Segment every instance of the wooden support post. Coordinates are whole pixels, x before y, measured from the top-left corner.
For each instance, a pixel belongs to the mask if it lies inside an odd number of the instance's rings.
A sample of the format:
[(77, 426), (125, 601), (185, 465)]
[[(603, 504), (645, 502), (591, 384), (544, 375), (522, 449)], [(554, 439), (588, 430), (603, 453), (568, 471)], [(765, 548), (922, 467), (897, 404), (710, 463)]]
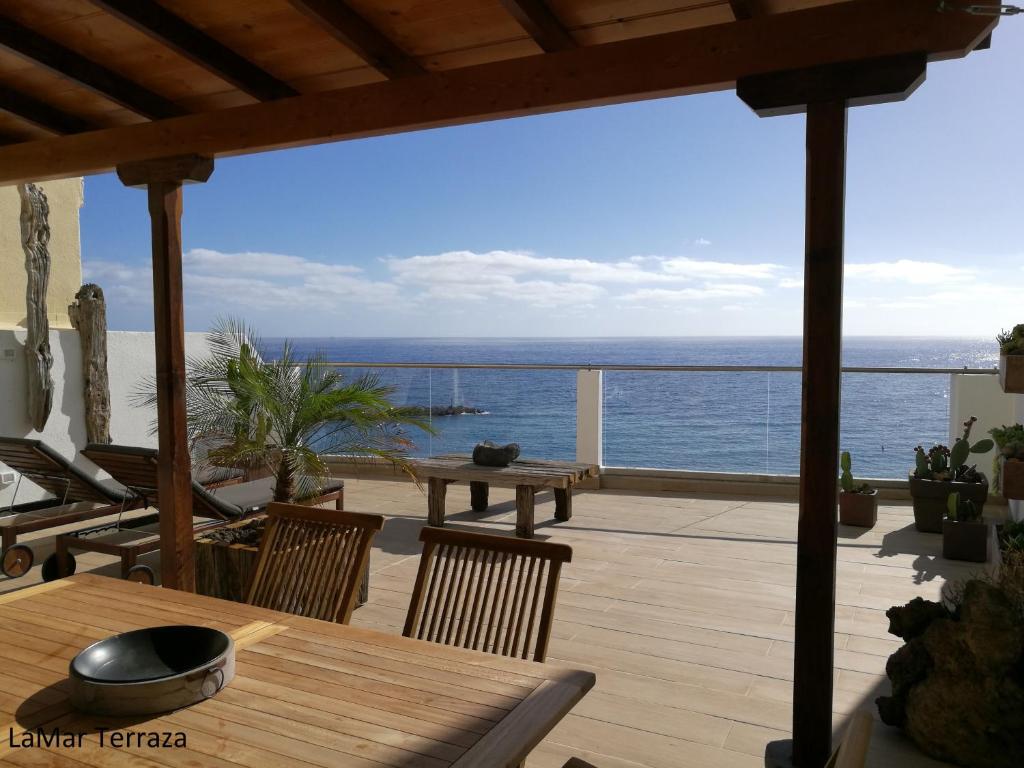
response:
[(470, 482), (471, 507), (474, 512), (483, 512), (487, 510), (489, 503), (489, 486), (487, 482), (473, 481)]
[(516, 507), (517, 511), (516, 536), (523, 538), (533, 538), (534, 534), (535, 502), (535, 487), (528, 485), (516, 485)]
[(808, 105), (806, 132), (807, 158), (801, 447), (795, 627), (793, 737), (793, 764), (800, 767), (824, 765), (831, 751), (837, 531), (837, 483), (840, 425), (842, 283), (847, 111), (844, 100)]
[(448, 481), (441, 478), (432, 477), (428, 479), (428, 524), (432, 526), (443, 527), (444, 523), (446, 494)]
[(903, 100), (924, 80), (927, 56), (920, 53), (756, 76), (737, 81), (737, 95), (761, 116), (806, 112), (806, 189), (801, 453), (797, 556), (792, 743), (772, 742), (765, 755), (767, 765), (809, 768), (825, 765), (831, 751), (837, 534), (837, 483), (840, 428), (841, 343), (847, 106)]
[(564, 489), (554, 488), (555, 504), (555, 516), (558, 521), (567, 521), (571, 519), (572, 515), (572, 487), (570, 486)]
[(195, 592), (195, 576), (190, 457), (187, 437), (185, 391), (184, 315), (183, 303), (181, 226), (182, 204), (182, 182), (187, 181), (205, 181), (213, 171), (213, 159), (187, 156), (119, 166), (117, 174), (127, 186), (146, 185), (151, 221), (152, 243), (159, 462), (158, 473), (158, 495), (161, 547), (161, 581), (163, 586), (190, 592)]

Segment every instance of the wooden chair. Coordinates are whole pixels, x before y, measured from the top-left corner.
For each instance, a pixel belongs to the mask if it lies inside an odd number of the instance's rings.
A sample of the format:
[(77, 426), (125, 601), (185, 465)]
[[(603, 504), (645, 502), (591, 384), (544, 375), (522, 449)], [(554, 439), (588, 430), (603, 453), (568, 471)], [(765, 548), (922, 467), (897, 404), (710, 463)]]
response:
[(858, 710), (853, 715), (842, 741), (826, 764), (824, 768), (864, 768), (874, 721), (871, 713), (866, 710)]
[(248, 596), (249, 604), (318, 619), (348, 623), (367, 567), (373, 537), (383, 526), (384, 516), (348, 512), (274, 502), (267, 507), (268, 520), (261, 544), (258, 562)]
[(424, 547), (403, 632), (405, 636), (497, 654), (541, 661), (545, 660), (562, 564), (571, 561), (572, 549), (567, 545), (430, 527), (424, 527), (419, 535)]

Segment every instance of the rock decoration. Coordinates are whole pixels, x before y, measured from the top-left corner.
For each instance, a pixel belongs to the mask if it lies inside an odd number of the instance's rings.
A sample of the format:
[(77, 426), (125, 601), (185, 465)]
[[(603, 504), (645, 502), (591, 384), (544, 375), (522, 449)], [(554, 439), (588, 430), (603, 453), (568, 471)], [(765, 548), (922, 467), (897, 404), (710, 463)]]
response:
[(952, 612), (940, 604), (919, 598), (889, 610), (890, 631), (908, 642), (888, 659), (886, 670), (892, 684), (892, 695), (876, 699), (882, 722), (903, 728), (922, 751), (936, 758), (970, 768), (1018, 768), (1024, 764), (1024, 613), (1009, 599), (1007, 590), (986, 581), (977, 579), (966, 582), (958, 610)]
[(111, 443), (110, 428), (111, 409), (107, 362), (107, 331), (104, 294), (101, 288), (94, 284), (85, 284), (76, 294), (74, 303), (68, 308), (72, 326), (78, 330), (80, 338), (82, 371), (84, 384), (85, 420), (88, 443)]
[(520, 450), (519, 445), (515, 443), (500, 446), (490, 441), (485, 441), (477, 444), (474, 448), (472, 456), (473, 463), (484, 466), (497, 467), (506, 467), (519, 456)]
[(18, 190), (21, 201), (20, 223), (27, 278), (26, 300), (27, 334), (25, 350), (27, 358), (28, 396), (29, 417), (35, 431), (43, 431), (52, 407), (53, 385), (51, 374), (53, 360), (49, 340), (49, 327), (47, 313), (47, 291), (51, 259), (48, 248), (50, 237), (48, 201), (43, 190), (33, 184), (18, 184)]

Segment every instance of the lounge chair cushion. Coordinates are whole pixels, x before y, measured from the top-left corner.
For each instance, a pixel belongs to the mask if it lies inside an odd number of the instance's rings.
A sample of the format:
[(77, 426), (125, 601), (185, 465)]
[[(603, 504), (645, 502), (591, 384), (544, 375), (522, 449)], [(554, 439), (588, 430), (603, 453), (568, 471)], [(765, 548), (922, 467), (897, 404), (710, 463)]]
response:
[[(210, 511), (230, 518), (246, 516), (261, 512), (273, 499), (275, 478), (270, 477), (228, 486), (209, 491), (193, 481), (193, 494), (197, 505), (196, 514), (201, 513), (199, 507), (204, 504), (209, 506)], [(344, 485), (342, 480), (329, 477), (319, 495), (326, 495), (341, 490)]]

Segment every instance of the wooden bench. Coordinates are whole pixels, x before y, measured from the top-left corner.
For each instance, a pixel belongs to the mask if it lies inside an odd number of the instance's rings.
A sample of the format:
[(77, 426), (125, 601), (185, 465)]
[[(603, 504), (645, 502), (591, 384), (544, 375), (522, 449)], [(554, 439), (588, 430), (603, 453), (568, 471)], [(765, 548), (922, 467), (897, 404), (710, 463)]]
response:
[(516, 536), (531, 538), (534, 534), (535, 491), (547, 488), (554, 489), (556, 506), (555, 518), (564, 522), (571, 518), (572, 487), (585, 479), (598, 476), (598, 466), (591, 464), (531, 459), (519, 459), (507, 467), (490, 467), (474, 464), (470, 455), (453, 454), (437, 457), (412, 460), (410, 464), (416, 477), (428, 482), (428, 524), (439, 527), (444, 525), (446, 488), (448, 484), (460, 481), (469, 481), (472, 509), (477, 512), (487, 511), (489, 486), (515, 487), (517, 516)]

